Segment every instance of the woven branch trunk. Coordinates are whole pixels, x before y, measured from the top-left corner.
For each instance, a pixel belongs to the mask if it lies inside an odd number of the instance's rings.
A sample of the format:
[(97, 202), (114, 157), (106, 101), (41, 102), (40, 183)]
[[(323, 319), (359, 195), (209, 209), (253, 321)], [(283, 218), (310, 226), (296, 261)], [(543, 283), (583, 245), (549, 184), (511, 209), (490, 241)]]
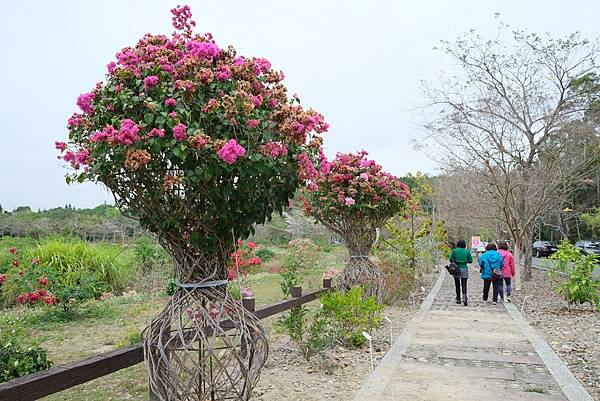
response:
[(323, 222), (329, 229), (342, 237), (350, 255), (350, 258), (346, 267), (340, 275), (338, 287), (346, 292), (353, 287), (361, 286), (365, 297), (375, 297), (378, 303), (382, 303), (385, 289), (385, 274), (374, 262), (369, 259), (369, 255), (377, 236), (376, 225), (366, 224), (358, 220), (349, 220), (334, 224), (330, 222)]
[[(154, 398), (163, 401), (195, 401), (248, 400), (258, 380), (268, 354), (268, 344), (261, 322), (255, 315), (245, 309), (239, 299), (233, 299), (226, 289), (227, 280), (212, 280), (193, 283), (182, 284), (159, 315), (154, 318), (144, 332), (144, 348), (146, 364), (148, 369), (150, 390)], [(219, 271), (213, 267), (211, 271)]]

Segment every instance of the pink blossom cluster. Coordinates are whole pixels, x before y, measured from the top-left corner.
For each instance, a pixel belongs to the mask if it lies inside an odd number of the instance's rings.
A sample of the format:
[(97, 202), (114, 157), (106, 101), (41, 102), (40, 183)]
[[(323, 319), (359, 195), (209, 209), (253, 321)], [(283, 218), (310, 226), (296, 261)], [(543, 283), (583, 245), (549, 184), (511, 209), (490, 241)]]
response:
[(103, 142), (107, 142), (111, 144), (133, 145), (133, 144), (141, 139), (139, 135), (140, 129), (138, 125), (130, 119), (125, 119), (121, 121), (121, 126), (119, 130), (117, 130), (111, 125), (106, 125), (103, 129), (90, 135), (90, 141), (94, 143)]
[(304, 181), (313, 182), (318, 176), (318, 172), (314, 166), (307, 153), (303, 152), (297, 156), (297, 160), (299, 165), (299, 176), (300, 180)]
[(198, 42), (190, 39), (186, 46), (189, 53), (195, 57), (211, 60), (218, 57), (220, 53), (219, 47), (214, 43), (206, 41)]
[(261, 153), (266, 156), (270, 157), (275, 158), (282, 156), (286, 156), (288, 153), (287, 145), (274, 142), (269, 142), (261, 146)]
[(187, 138), (187, 126), (183, 124), (179, 123), (173, 128), (173, 136), (176, 140), (181, 142)]
[(154, 75), (152, 75), (144, 78), (143, 82), (145, 91), (146, 90), (149, 90), (148, 89), (157, 85), (159, 80), (158, 76)]
[(238, 157), (243, 157), (246, 153), (245, 148), (238, 144), (235, 139), (230, 139), (218, 152), (218, 156), (224, 161), (228, 164), (234, 164)]
[(90, 116), (94, 116), (94, 112), (93, 101), (95, 97), (95, 93), (91, 92), (89, 93), (84, 93), (78, 96), (76, 103), (79, 108), (86, 114)]

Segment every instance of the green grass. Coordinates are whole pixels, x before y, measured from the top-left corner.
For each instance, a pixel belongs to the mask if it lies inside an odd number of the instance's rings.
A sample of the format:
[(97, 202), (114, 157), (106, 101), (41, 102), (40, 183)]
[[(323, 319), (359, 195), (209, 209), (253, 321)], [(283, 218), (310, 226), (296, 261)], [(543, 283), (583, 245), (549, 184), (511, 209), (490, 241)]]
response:
[(541, 394), (548, 394), (548, 392), (545, 388), (541, 387), (530, 387), (525, 390), (525, 392), (529, 392)]

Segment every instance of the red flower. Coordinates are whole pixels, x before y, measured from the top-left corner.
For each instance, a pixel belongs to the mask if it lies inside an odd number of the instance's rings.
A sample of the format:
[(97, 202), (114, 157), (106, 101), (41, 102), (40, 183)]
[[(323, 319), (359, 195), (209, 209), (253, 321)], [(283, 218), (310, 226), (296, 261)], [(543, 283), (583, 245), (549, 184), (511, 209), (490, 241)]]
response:
[(49, 295), (44, 298), (44, 303), (48, 305), (55, 305), (57, 302), (57, 298), (53, 295)]
[(48, 284), (48, 279), (45, 277), (40, 277), (38, 280), (39, 284), (43, 286), (47, 286)]
[(258, 257), (253, 257), (249, 259), (248, 260), (248, 264), (251, 265), (260, 265), (262, 262), (260, 258)]
[(6, 275), (4, 274), (0, 274), (0, 284), (4, 283), (6, 280)]
[(35, 257), (37, 258), (34, 258), (30, 261), (32, 265), (38, 266), (41, 263), (39, 257)]
[(243, 242), (240, 238), (237, 242), (238, 247), (239, 246), (242, 246), (243, 244)]
[(29, 293), (28, 295), (28, 299), (31, 303), (35, 303), (36, 302), (40, 299), (40, 295), (37, 293)]
[(190, 233), (184, 232), (182, 236), (183, 240), (185, 241), (189, 241), (190, 235), (188, 234)]
[(9, 247), (8, 250), (9, 253), (14, 254), (15, 254), (17, 250), (16, 247)]
[(45, 289), (41, 289), (37, 291), (37, 294), (41, 297), (46, 297), (44, 296), (48, 295), (48, 291)]
[(237, 278), (237, 274), (235, 270), (232, 269), (228, 271), (227, 278), (230, 281), (232, 281), (236, 279)]
[(17, 300), (19, 304), (25, 304), (28, 298), (28, 294), (27, 293), (23, 293), (23, 294), (18, 295)]
[(24, 272), (23, 271), (19, 271), (18, 274), (19, 276), (23, 276), (24, 274)]
[(249, 249), (254, 250), (257, 246), (257, 244), (253, 242), (248, 242), (247, 244), (248, 248), (251, 248)]
[(16, 259), (15, 258), (12, 262), (12, 264), (14, 267), (18, 267), (20, 264), (20, 262)]

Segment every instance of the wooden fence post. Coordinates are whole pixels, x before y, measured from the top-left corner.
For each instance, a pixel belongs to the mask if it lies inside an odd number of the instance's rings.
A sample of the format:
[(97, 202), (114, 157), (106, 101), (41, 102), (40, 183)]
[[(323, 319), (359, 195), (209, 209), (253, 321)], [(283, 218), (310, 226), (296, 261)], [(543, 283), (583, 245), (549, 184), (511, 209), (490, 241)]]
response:
[(293, 298), (298, 298), (302, 297), (302, 287), (300, 286), (294, 286), (296, 287), (292, 287), (290, 293)]
[(330, 278), (323, 278), (323, 285), (322, 283), (323, 289), (331, 289), (332, 287), (332, 279)]

